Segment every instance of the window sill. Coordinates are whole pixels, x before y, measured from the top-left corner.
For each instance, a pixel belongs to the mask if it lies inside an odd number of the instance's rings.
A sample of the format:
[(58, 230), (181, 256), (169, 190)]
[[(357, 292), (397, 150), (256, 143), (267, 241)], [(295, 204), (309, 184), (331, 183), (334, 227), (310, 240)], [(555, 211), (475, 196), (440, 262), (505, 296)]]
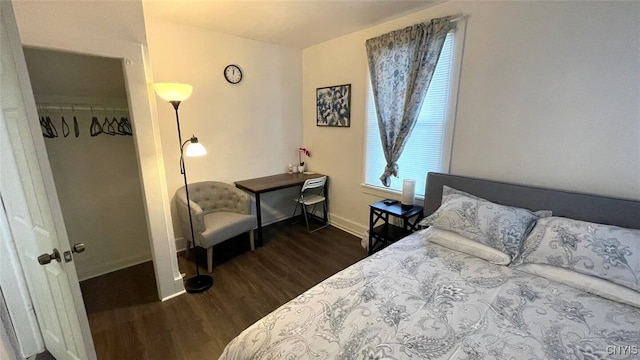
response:
[[(377, 196), (383, 198), (388, 198), (397, 200), (401, 200), (402, 192), (400, 191), (394, 190), (382, 187), (375, 186), (363, 183), (361, 182), (362, 192), (369, 195)], [(416, 203), (423, 202), (425, 197), (421, 195), (416, 195), (415, 199)]]

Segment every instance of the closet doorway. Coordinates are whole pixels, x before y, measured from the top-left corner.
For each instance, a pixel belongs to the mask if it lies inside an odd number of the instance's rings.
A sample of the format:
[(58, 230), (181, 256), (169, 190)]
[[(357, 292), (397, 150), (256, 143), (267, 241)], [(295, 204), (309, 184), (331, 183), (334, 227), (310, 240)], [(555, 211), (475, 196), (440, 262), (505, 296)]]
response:
[[(83, 243), (86, 250), (73, 258), (80, 282), (98, 278), (122, 269), (144, 263), (143, 267), (151, 274), (145, 278), (145, 284), (127, 284), (122, 286), (155, 286), (151, 261), (150, 243), (141, 180), (128, 105), (122, 60), (43, 49), (25, 47), (24, 52), (38, 111), (39, 118), (70, 244)], [(104, 298), (108, 298), (110, 289), (91, 286), (91, 297), (102, 297), (98, 292), (105, 291)], [(87, 299), (86, 288), (83, 284), (83, 297)]]

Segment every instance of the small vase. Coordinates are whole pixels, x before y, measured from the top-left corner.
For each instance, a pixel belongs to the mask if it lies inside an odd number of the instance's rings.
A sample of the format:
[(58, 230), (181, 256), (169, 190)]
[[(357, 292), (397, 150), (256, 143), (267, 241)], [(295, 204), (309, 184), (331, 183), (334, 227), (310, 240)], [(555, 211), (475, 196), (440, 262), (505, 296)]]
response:
[(305, 170), (305, 165), (299, 165), (298, 167), (298, 171), (299, 173), (303, 173)]

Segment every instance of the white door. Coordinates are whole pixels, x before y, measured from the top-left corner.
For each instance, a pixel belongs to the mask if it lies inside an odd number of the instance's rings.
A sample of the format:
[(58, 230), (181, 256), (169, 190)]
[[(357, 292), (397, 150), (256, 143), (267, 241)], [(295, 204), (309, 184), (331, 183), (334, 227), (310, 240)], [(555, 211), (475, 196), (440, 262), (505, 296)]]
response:
[[(74, 264), (65, 260), (64, 255), (70, 248), (40, 127), (11, 1), (0, 1), (0, 30), (1, 34), (0, 53), (1, 60), (0, 77), (0, 100), (1, 104), (0, 121), (0, 193), (4, 202), (12, 235), (15, 242), (46, 348), (57, 360), (74, 359), (95, 359), (96, 356)], [(45, 253), (52, 254), (56, 248), (62, 257), (60, 262), (54, 260), (45, 266), (38, 263), (38, 256)]]

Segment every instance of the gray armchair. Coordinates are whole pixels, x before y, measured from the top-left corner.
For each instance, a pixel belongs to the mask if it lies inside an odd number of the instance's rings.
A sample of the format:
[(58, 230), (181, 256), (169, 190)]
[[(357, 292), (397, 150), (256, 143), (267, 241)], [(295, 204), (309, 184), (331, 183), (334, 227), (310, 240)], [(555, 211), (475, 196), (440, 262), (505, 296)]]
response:
[[(246, 232), (250, 232), (250, 242), (251, 250), (255, 250), (253, 230), (258, 226), (256, 216), (250, 214), (250, 196), (244, 192), (227, 183), (210, 181), (189, 184), (189, 190), (190, 204), (196, 245), (207, 249), (207, 270), (212, 273), (212, 246)], [(189, 221), (189, 215), (187, 211), (187, 202), (185, 189), (182, 187), (176, 191), (175, 198), (176, 205), (180, 220), (183, 237), (192, 243)]]

